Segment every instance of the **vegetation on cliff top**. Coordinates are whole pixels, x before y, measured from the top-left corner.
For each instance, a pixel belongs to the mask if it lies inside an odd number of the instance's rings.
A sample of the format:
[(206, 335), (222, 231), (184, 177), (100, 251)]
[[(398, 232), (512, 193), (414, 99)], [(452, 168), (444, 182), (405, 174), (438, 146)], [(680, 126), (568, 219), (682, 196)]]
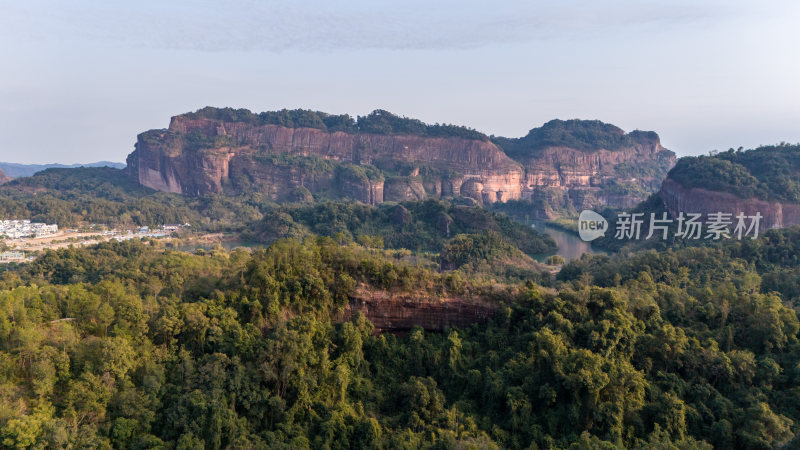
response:
[(681, 158), (673, 169), (669, 172), (668, 177), (687, 188), (701, 188), (710, 190), (727, 192), (743, 198), (755, 198), (766, 200), (800, 202), (800, 145), (781, 144), (772, 146), (764, 146), (746, 151), (729, 149), (728, 151), (707, 156), (689, 157)]
[(644, 142), (657, 142), (659, 138), (655, 132), (636, 130), (626, 134), (623, 130), (613, 125), (596, 120), (561, 120), (555, 119), (546, 123), (541, 127), (532, 129), (527, 135), (521, 138), (495, 138), (494, 142), (500, 146), (510, 157), (517, 159), (535, 155), (537, 151), (552, 147), (565, 147), (583, 151), (594, 151), (599, 149), (616, 150)]
[(254, 113), (246, 109), (241, 109), (206, 107), (195, 112), (183, 114), (184, 118), (195, 119), (202, 118), (230, 122), (241, 122), (257, 125), (273, 124), (289, 128), (314, 128), (331, 132), (339, 131), (351, 133), (381, 134), (386, 135), (397, 134), (416, 135), (428, 137), (452, 137), (469, 139), (488, 140), (486, 135), (468, 127), (445, 124), (427, 124), (417, 119), (398, 116), (384, 110), (376, 110), (365, 116), (359, 116), (355, 119), (348, 115), (333, 115), (322, 112), (301, 109), (273, 111)]

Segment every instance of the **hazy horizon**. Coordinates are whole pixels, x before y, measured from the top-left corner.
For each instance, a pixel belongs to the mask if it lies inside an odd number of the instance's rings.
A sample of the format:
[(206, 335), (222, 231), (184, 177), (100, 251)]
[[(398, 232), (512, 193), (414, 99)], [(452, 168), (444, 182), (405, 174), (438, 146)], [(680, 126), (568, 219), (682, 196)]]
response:
[(350, 1), (334, 5), (323, 2), (310, 3), (233, 1), (221, 8), (211, 1), (143, 2), (61, 2), (33, 0), (21, 4), (0, 0), (0, 51), (9, 70), (0, 72), (0, 161), (26, 164), (124, 162), (140, 132), (169, 125), (169, 117), (208, 106), (247, 108), (254, 111), (301, 108), (358, 116), (379, 108), (420, 120), (469, 126), (487, 134), (517, 138), (551, 119), (598, 119), (626, 130), (656, 130), (665, 146), (680, 155), (701, 154), (713, 150), (800, 141), (800, 62), (790, 57), (800, 34), (794, 25), (800, 16), (800, 5), (787, 1), (748, 2), (740, 1), (618, 1), (598, 3), (585, 1), (480, 4), (448, 1), (431, 5), (416, 1), (399, 3)]

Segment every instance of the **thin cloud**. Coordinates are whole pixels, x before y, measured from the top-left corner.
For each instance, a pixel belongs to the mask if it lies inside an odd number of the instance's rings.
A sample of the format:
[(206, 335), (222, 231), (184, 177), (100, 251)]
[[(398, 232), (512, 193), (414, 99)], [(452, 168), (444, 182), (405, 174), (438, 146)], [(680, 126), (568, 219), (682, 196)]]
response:
[(672, 25), (713, 19), (736, 13), (735, 3), (725, 2), (702, 3), (677, 1), (651, 2), (626, 1), (606, 2), (575, 1), (518, 3), (506, 1), (488, 5), (451, 1), (434, 3), (415, 1), (394, 3), (388, 2), (316, 2), (299, 4), (285, 1), (258, 2), (245, 0), (221, 2), (200, 1), (154, 2), (57, 2), (32, 0), (20, 5), (1, 3), (5, 19), (0, 19), (7, 37), (27, 33), (34, 39), (77, 39), (110, 42), (129, 46), (207, 51), (252, 50), (283, 51), (320, 51), (378, 49), (401, 50), (417, 49), (434, 50), (468, 49), (498, 44), (509, 44), (557, 38), (583, 38), (637, 26)]

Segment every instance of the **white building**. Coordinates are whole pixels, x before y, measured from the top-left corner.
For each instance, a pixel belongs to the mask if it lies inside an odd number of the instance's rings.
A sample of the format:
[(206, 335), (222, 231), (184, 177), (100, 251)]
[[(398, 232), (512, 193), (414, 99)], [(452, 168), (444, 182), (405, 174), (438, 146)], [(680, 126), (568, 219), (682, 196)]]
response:
[(4, 236), (11, 239), (17, 239), (27, 237), (44, 237), (53, 235), (58, 232), (58, 226), (54, 224), (37, 223), (33, 223), (29, 220), (0, 220), (0, 237)]
[(178, 224), (166, 224), (161, 226), (161, 229), (167, 232), (174, 232), (180, 230), (180, 229), (189, 227), (191, 226), (187, 223), (186, 223), (182, 225)]

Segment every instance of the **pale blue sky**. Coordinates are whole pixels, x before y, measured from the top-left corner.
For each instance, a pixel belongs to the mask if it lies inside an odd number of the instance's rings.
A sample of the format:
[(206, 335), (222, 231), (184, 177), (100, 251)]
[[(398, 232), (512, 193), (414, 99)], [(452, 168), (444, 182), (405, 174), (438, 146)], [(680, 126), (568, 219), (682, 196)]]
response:
[(362, 116), (377, 107), (426, 121), (464, 124), (490, 134), (517, 137), (553, 118), (601, 119), (627, 129), (657, 130), (665, 146), (683, 155), (741, 146), (800, 141), (800, 1), (601, 1), (575, 0), (519, 2), (421, 1), (192, 1), (0, 1), (0, 160), (25, 163), (123, 161), (141, 130), (166, 127), (170, 116), (209, 105), (243, 107), (258, 111), (286, 108), (304, 108)]

